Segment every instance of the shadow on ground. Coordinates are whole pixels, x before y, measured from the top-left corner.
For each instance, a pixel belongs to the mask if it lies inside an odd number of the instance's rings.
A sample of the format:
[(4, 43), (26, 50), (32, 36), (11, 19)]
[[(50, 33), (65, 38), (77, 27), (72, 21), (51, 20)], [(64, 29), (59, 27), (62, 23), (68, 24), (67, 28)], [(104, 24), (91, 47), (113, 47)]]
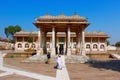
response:
[(94, 61), (87, 63), (92, 67), (93, 67), (97, 68), (110, 70), (119, 71), (120, 73), (120, 60), (114, 60), (100, 61), (94, 60)]

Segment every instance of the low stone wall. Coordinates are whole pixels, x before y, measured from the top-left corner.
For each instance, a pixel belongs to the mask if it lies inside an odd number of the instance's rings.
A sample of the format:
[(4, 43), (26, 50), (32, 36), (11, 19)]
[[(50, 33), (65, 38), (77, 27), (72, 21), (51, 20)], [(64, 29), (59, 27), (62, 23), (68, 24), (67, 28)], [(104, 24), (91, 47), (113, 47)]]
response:
[(110, 58), (110, 54), (106, 53), (100, 53), (96, 54), (87, 54), (87, 56), (89, 56), (91, 58), (95, 59), (100, 58), (98, 59), (103, 58)]
[[(47, 60), (47, 56), (45, 55), (40, 56), (36, 55), (35, 55), (31, 57), (26, 59), (23, 61), (21, 62), (40, 62), (45, 63)], [(54, 55), (53, 57), (51, 57), (50, 61), (52, 62), (50, 63), (55, 63), (56, 61), (56, 57)]]
[(89, 58), (90, 57), (84, 56), (70, 55), (72, 56), (66, 56), (65, 61), (67, 63), (83, 63), (88, 62)]
[[(84, 63), (88, 61), (90, 59), (86, 56), (80, 56), (76, 55), (72, 55), (70, 56), (65, 56), (65, 63)], [(43, 62), (43, 63), (47, 61), (47, 56), (45, 55), (39, 56), (35, 55), (31, 57), (26, 59), (27, 60), (21, 61), (24, 62)], [(57, 56), (52, 56), (50, 60), (51, 60), (51, 63), (56, 63)]]

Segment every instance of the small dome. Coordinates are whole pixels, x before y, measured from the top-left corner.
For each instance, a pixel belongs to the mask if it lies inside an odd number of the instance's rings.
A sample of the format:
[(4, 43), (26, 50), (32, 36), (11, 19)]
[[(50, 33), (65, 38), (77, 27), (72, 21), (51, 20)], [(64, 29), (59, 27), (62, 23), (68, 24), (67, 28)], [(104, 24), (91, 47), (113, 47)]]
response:
[(104, 32), (97, 32), (101, 35), (106, 35), (106, 33)]
[(66, 16), (61, 13), (57, 16), (52, 16), (48, 14), (44, 15), (46, 16), (41, 16), (37, 19), (38, 21), (45, 20), (57, 20), (55, 19), (60, 20), (58, 19), (63, 20), (80, 20), (78, 21), (82, 20), (87, 21), (84, 17), (80, 16), (75, 13), (74, 14), (73, 16)]

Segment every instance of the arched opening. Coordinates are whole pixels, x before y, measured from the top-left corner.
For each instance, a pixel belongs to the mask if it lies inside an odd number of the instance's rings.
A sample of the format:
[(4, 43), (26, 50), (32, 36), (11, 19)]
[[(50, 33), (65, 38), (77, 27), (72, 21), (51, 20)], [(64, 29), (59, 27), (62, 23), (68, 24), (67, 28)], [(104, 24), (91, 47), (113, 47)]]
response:
[(29, 48), (29, 44), (27, 42), (25, 45), (25, 48)]
[(86, 51), (90, 51), (90, 47), (91, 49), (90, 45), (91, 44), (86, 44)]
[(36, 45), (34, 44), (32, 44), (32, 48), (36, 48)]
[(102, 43), (100, 46), (100, 51), (104, 51), (105, 49), (105, 47)]
[(87, 44), (86, 47), (86, 49), (90, 49), (90, 44)]
[(98, 46), (99, 45), (95, 44), (94, 43), (92, 51), (98, 51)]
[(22, 48), (22, 44), (20, 42), (18, 45), (18, 48)]
[(104, 49), (104, 46), (103, 43), (100, 47), (100, 49)]
[(93, 49), (97, 49), (98, 48), (97, 44), (94, 44), (93, 47)]

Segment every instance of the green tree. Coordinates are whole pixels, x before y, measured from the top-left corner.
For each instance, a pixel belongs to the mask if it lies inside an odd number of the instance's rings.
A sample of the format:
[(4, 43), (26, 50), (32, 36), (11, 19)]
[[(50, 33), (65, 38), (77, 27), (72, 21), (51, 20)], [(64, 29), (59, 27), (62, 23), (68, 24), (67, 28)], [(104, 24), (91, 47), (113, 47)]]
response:
[(14, 37), (13, 37), (15, 33), (21, 31), (22, 30), (20, 26), (19, 25), (13, 26), (11, 25), (9, 26), (4, 29), (4, 33), (5, 33), (7, 38), (11, 40), (14, 40)]
[(120, 41), (118, 42), (116, 42), (115, 45), (116, 47), (120, 47)]
[(29, 43), (32, 43), (33, 42), (33, 38), (31, 37), (29, 37), (28, 40)]
[(17, 32), (21, 31), (21, 27), (18, 25), (17, 25), (13, 28), (15, 28), (15, 32)]
[(9, 35), (9, 33), (8, 28), (5, 28), (4, 31), (6, 35), (7, 39)]
[(107, 46), (110, 45), (110, 41), (108, 40), (106, 40)]

